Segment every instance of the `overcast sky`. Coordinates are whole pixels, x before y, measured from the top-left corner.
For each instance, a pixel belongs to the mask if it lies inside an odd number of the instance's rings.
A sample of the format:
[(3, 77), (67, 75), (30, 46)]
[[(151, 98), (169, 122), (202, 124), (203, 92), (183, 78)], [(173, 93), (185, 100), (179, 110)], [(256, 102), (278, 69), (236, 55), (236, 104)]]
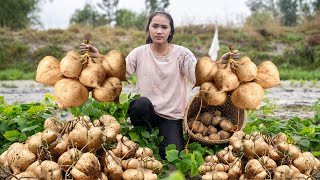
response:
[[(181, 25), (192, 24), (214, 23), (225, 24), (232, 22), (237, 23), (241, 23), (244, 19), (244, 18), (250, 14), (249, 8), (245, 5), (246, 0), (170, 0), (170, 4), (168, 11), (173, 17), (174, 21), (177, 26)], [(40, 8), (40, 20), (43, 25), (43, 29), (59, 28), (63, 29), (69, 27), (69, 19), (76, 9), (82, 9), (86, 3), (96, 4), (102, 0), (52, 0), (52, 2), (48, 1), (42, 1)], [(140, 12), (145, 9), (145, 0), (119, 0), (118, 8), (124, 8), (129, 9), (135, 12)]]

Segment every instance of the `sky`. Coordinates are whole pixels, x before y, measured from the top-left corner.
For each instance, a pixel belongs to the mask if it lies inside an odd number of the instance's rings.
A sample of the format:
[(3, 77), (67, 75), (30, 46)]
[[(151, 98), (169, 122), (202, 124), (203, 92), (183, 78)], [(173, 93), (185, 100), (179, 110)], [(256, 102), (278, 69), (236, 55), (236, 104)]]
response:
[[(200, 24), (213, 23), (224, 24), (224, 25), (232, 23), (239, 24), (251, 13), (245, 3), (247, 0), (170, 0), (170, 5), (167, 11), (172, 15), (176, 26), (192, 24)], [(76, 9), (82, 9), (86, 3), (90, 3), (94, 5), (102, 1), (100, 0), (47, 0), (45, 1), (41, 1), (39, 15), (40, 21), (43, 25), (42, 29), (64, 29), (68, 27), (70, 18)], [(145, 8), (145, 0), (119, 0), (118, 9), (125, 8), (137, 12), (142, 12)]]

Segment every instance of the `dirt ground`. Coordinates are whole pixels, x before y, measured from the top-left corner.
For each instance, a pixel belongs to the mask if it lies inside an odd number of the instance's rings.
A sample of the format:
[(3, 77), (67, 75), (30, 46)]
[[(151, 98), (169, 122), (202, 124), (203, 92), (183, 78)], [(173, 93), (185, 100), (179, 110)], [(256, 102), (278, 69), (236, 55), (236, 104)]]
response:
[[(265, 99), (269, 100), (273, 103), (277, 105), (277, 108), (273, 111), (275, 112), (274, 116), (286, 118), (292, 116), (297, 116), (302, 118), (313, 117), (314, 113), (312, 107), (315, 103), (320, 97), (320, 81), (315, 82), (307, 81), (309, 82), (295, 81), (282, 81), (279, 86), (268, 89), (265, 94)], [(6, 104), (11, 104), (16, 102), (19, 103), (40, 102), (44, 100), (45, 94), (53, 94), (53, 87), (45, 86), (41, 84), (31, 80), (20, 80), (16, 81), (0, 81), (0, 96), (4, 96)], [(127, 93), (131, 92), (136, 93), (135, 88), (131, 86), (127, 86), (123, 88), (123, 92)], [(189, 98), (198, 92), (198, 88), (194, 88), (193, 91), (189, 86)]]

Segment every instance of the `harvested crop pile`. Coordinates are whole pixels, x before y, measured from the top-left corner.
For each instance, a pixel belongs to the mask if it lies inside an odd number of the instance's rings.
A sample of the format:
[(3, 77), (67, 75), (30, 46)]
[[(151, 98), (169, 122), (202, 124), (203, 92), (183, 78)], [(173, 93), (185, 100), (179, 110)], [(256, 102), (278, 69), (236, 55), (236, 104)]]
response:
[(1, 170), (6, 170), (0, 174), (0, 179), (17, 179), (21, 178), (36, 179), (50, 179), (54, 180), (69, 179), (81, 180), (132, 179), (157, 179), (157, 174), (162, 171), (162, 164), (154, 158), (152, 150), (148, 148), (143, 148), (120, 133), (121, 129), (120, 125), (114, 117), (110, 115), (105, 115), (92, 122), (89, 117), (83, 116), (67, 122), (63, 123), (53, 117), (46, 119), (44, 126), (45, 130), (29, 137), (25, 143), (14, 143), (4, 152), (0, 156), (0, 162)]
[(100, 102), (117, 102), (122, 90), (122, 86), (121, 81), (126, 80), (125, 77), (126, 70), (124, 57), (119, 51), (113, 50), (99, 59), (95, 59), (91, 57), (89, 52), (81, 55), (73, 51), (69, 51), (64, 58), (60, 61), (51, 56), (47, 56), (41, 60), (37, 68), (36, 81), (46, 85), (54, 86), (54, 95), (57, 99), (59, 108), (67, 108), (79, 106), (86, 102), (91, 91), (93, 92), (93, 98)]
[(202, 180), (227, 179), (273, 179), (277, 180), (288, 179), (313, 179), (320, 169), (320, 161), (309, 152), (303, 152), (295, 145), (287, 143), (287, 138), (285, 134), (281, 133), (278, 134), (273, 137), (268, 137), (258, 133), (251, 135), (246, 134), (242, 131), (237, 131), (230, 137), (230, 145), (214, 155), (210, 155), (205, 158), (205, 163), (200, 166), (199, 170), (202, 175), (203, 173)]
[(196, 86), (200, 86), (200, 98), (208, 105), (216, 106), (221, 105), (226, 101), (228, 95), (231, 95), (231, 101), (237, 108), (247, 110), (259, 110), (264, 97), (264, 89), (270, 88), (280, 84), (280, 79), (277, 67), (270, 61), (264, 61), (257, 66), (250, 58), (245, 56), (241, 58), (237, 61), (230, 59), (227, 64), (222, 64), (222, 60), (216, 61), (212, 61), (210, 58), (206, 57), (201, 58), (197, 63), (195, 72), (196, 72)]
[(217, 110), (213, 112), (206, 111), (201, 114), (200, 114), (199, 118), (196, 119), (196, 117), (191, 117), (188, 121), (188, 126), (195, 135), (206, 140), (210, 140), (217, 141), (222, 140), (229, 139), (233, 132), (238, 128), (231, 120), (226, 117), (222, 115), (221, 111)]

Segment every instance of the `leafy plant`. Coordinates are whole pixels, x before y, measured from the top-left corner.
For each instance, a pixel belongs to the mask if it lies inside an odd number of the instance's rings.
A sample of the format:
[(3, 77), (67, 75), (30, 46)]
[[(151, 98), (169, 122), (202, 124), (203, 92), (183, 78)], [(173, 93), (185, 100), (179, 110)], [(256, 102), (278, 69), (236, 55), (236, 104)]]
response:
[(315, 103), (314, 108), (316, 112), (314, 118), (304, 119), (297, 117), (292, 118), (288, 120), (287, 119), (269, 118), (270, 117), (263, 118), (259, 118), (256, 116), (252, 116), (253, 118), (247, 124), (244, 131), (249, 134), (256, 131), (262, 133), (266, 135), (273, 136), (281, 132), (285, 133), (289, 138), (289, 142), (299, 146), (301, 150), (306, 151), (310, 151), (316, 155), (320, 156), (320, 128), (319, 124), (320, 108), (320, 99)]
[(100, 102), (96, 101), (92, 98), (89, 98), (89, 99), (84, 105), (76, 107), (68, 108), (67, 110), (71, 112), (73, 116), (77, 117), (82, 116), (89, 116), (91, 120), (94, 120), (100, 117), (105, 114), (109, 114), (116, 118), (119, 122), (120, 124), (124, 124), (126, 119), (128, 118), (128, 116), (127, 112), (130, 102), (140, 96), (140, 95), (136, 94), (136, 95), (122, 93), (119, 98), (119, 103), (109, 102)]
[(48, 94), (45, 99), (44, 103), (35, 103), (19, 104), (15, 104), (9, 105), (4, 102), (4, 97), (0, 95), (0, 154), (9, 147), (12, 143), (17, 142), (23, 142), (30, 136), (38, 132), (43, 131), (43, 124), (46, 119), (52, 115), (52, 110), (54, 110), (55, 106), (51, 101), (52, 97)]
[(204, 161), (203, 157), (209, 154), (211, 155), (218, 150), (222, 148), (218, 145), (214, 146), (214, 148), (205, 146), (201, 146), (201, 144), (197, 142), (194, 142), (189, 145), (189, 151), (183, 150), (180, 153), (177, 149), (176, 151), (176, 146), (173, 144), (167, 146), (166, 149), (166, 157), (169, 163), (173, 164), (176, 168), (184, 174), (186, 175), (187, 174), (191, 176), (192, 177), (199, 175), (199, 171), (198, 169), (200, 165), (204, 163)]

